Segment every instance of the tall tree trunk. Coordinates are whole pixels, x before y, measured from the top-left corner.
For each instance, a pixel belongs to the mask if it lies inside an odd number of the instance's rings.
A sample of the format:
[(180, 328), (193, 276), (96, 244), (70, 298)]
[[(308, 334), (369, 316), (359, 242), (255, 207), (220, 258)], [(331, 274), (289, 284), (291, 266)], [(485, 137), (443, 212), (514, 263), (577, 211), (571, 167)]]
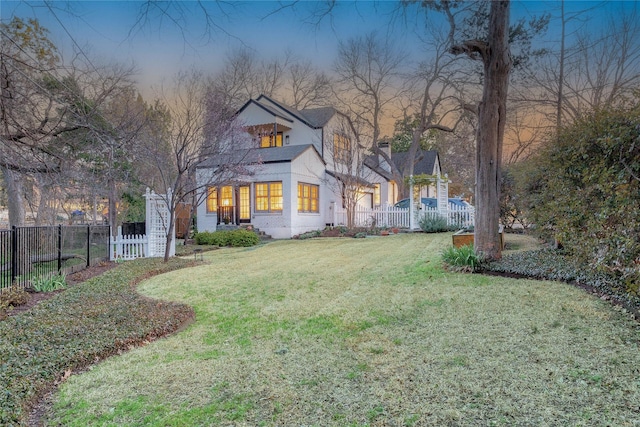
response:
[(559, 65), (558, 88), (556, 111), (556, 131), (559, 133), (562, 122), (563, 91), (564, 79), (565, 46), (565, 32), (566, 22), (564, 10), (564, 0), (561, 0), (561, 39), (560, 56)]
[(108, 184), (109, 189), (108, 208), (108, 216), (109, 224), (111, 227), (111, 232), (114, 237), (117, 235), (117, 194), (115, 180), (112, 178), (110, 178)]
[(10, 226), (24, 226), (25, 222), (25, 206), (23, 182), (23, 178), (19, 173), (3, 167), (2, 169), (7, 195), (8, 213)]
[(479, 122), (476, 141), (477, 146), (476, 187), (475, 249), (489, 259), (500, 259), (501, 249), (499, 231), (499, 192), (501, 176), (501, 162), (506, 115), (506, 105), (509, 77), (511, 66), (508, 37), (510, 1), (493, 1), (491, 5), (488, 44), (483, 56), (484, 76), (483, 96), (478, 110)]

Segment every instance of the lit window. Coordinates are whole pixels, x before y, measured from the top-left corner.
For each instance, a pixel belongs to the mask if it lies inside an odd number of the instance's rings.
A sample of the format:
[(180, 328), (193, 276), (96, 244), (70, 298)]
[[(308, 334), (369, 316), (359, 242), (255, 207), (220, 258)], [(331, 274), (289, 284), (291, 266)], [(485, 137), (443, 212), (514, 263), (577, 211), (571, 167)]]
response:
[(298, 183), (298, 212), (319, 212), (319, 205), (318, 201), (319, 187), (318, 185), (308, 184), (302, 183)]
[(221, 193), (220, 202), (221, 206), (233, 206), (233, 187), (231, 186), (225, 186), (221, 187)]
[(256, 212), (280, 212), (283, 208), (283, 195), (282, 182), (264, 182), (264, 183), (255, 183)]
[(260, 148), (278, 147), (282, 147), (283, 136), (283, 132), (278, 132), (275, 138), (274, 139), (274, 134), (261, 136), (260, 141)]
[(380, 184), (375, 184), (374, 189), (374, 205), (380, 205), (381, 203), (381, 188)]
[(217, 202), (218, 196), (218, 192), (216, 187), (208, 187), (207, 195), (206, 208), (207, 213), (216, 213), (218, 204)]
[(333, 149), (334, 161), (346, 164), (350, 163), (351, 155), (351, 142), (349, 138), (345, 135), (335, 133), (333, 139)]
[(240, 186), (239, 190), (240, 220), (250, 220), (250, 186)]

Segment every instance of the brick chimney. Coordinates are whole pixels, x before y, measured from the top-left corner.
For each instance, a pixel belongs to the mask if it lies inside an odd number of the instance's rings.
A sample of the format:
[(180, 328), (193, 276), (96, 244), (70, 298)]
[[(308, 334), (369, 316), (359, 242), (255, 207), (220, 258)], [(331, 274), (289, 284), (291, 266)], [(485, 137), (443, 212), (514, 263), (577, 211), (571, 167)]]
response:
[[(391, 157), (391, 147), (389, 142), (387, 141), (382, 141), (378, 143), (378, 148), (387, 154), (390, 159)], [(382, 169), (390, 172), (391, 171), (391, 167), (390, 166), (387, 162), (382, 155), (378, 155), (378, 160), (379, 164)]]

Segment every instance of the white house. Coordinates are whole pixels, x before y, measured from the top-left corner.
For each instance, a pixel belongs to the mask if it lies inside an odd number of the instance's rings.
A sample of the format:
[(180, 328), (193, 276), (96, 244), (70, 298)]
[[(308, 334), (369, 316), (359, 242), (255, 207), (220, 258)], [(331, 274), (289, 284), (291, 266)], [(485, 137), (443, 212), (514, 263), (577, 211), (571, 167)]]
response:
[[(198, 180), (206, 190), (206, 200), (198, 206), (197, 219), (199, 231), (215, 231), (219, 223), (250, 224), (275, 238), (290, 238), (303, 232), (320, 229), (333, 223), (335, 207), (344, 207), (349, 199), (361, 206), (369, 207), (396, 202), (397, 188), (384, 161), (366, 162), (367, 153), (364, 147), (358, 146), (351, 123), (345, 115), (331, 107), (295, 110), (263, 95), (248, 101), (236, 114), (250, 136), (253, 147), (238, 147), (234, 152), (247, 166), (247, 170), (239, 176), (217, 185), (206, 185), (211, 172), (225, 165), (224, 158), (214, 158), (200, 166), (197, 173)], [(344, 196), (347, 188), (351, 196)]]

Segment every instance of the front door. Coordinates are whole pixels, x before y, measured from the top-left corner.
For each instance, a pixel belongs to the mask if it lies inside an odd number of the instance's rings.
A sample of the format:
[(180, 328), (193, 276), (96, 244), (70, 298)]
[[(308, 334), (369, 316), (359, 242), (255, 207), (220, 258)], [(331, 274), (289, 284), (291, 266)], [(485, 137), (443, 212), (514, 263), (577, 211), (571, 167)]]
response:
[(250, 186), (239, 186), (238, 189), (237, 206), (238, 204), (238, 217), (240, 223), (250, 223), (251, 219), (251, 207)]
[(233, 195), (233, 186), (222, 186), (219, 191), (218, 214), (218, 223), (231, 224), (235, 223), (235, 217)]

